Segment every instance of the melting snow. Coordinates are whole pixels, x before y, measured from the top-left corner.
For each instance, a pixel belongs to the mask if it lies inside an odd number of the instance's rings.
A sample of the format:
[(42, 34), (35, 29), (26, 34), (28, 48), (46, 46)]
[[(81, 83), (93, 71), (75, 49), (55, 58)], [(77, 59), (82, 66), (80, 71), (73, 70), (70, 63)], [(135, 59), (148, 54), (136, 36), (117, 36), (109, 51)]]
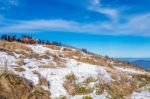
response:
[(78, 62), (74, 60), (68, 60), (68, 63), (66, 67), (64, 68), (59, 68), (43, 69), (39, 69), (38, 72), (50, 82), (50, 91), (52, 94), (53, 99), (54, 97), (58, 97), (62, 95), (65, 96), (69, 95), (68, 94), (64, 88), (63, 85), (65, 78), (65, 76), (71, 73), (74, 73), (78, 79), (78, 82), (81, 82), (86, 79), (85, 78), (89, 77), (93, 76), (91, 77), (96, 77), (99, 73), (103, 75), (104, 79), (108, 81), (112, 79), (111, 78), (109, 74), (101, 67), (99, 66), (91, 65), (83, 63), (80, 63), (78, 66)]
[(0, 64), (1, 66), (5, 66), (8, 67), (17, 65), (16, 62), (16, 60), (14, 56), (8, 55), (8, 54), (4, 52), (0, 52)]
[(150, 99), (150, 92), (146, 91), (141, 91), (143, 92), (133, 92), (132, 96), (131, 94), (131, 99)]
[(132, 69), (130, 68), (126, 68), (114, 66), (114, 68), (115, 68), (120, 71), (128, 73), (129, 73), (133, 74), (131, 73), (137, 74), (144, 74), (142, 75), (146, 74), (150, 75), (149, 73), (144, 71)]
[[(77, 81), (78, 83), (83, 82), (86, 78), (91, 77), (102, 77), (102, 79), (106, 82), (108, 82), (112, 80), (111, 75), (101, 66), (92, 65), (84, 63), (82, 63), (72, 59), (66, 59), (67, 63), (65, 67), (49, 68), (39, 68), (38, 66), (45, 64), (52, 60), (50, 59), (42, 59), (40, 60), (24, 58), (25, 65), (22, 67), (26, 70), (22, 72), (19, 72), (13, 71), (17, 74), (24, 77), (29, 80), (35, 85), (38, 84), (38, 79), (39, 81), (38, 75), (34, 74), (33, 72), (35, 71), (39, 73), (42, 76), (47, 79), (49, 83), (49, 87), (47, 89), (44, 85), (43, 87), (51, 92), (52, 96), (51, 94), (52, 99), (57, 98), (60, 96), (69, 96), (67, 92), (63, 86), (63, 84), (65, 80), (66, 75), (71, 74), (69, 73), (74, 73), (78, 80)], [(18, 55), (14, 53), (14, 56), (8, 54), (4, 52), (0, 52), (0, 65), (5, 67), (7, 62), (7, 66), (18, 66), (16, 63), (17, 58), (19, 57)], [(48, 48), (41, 45), (29, 45), (29, 46), (35, 53), (40, 54), (44, 54), (48, 51), (49, 51), (53, 53), (55, 52), (53, 50)], [(140, 98), (146, 99), (150, 99), (150, 93), (148, 92), (143, 92), (139, 93), (135, 92), (132, 95), (132, 99), (142, 99)], [(105, 92), (101, 95), (96, 96), (94, 93), (88, 94), (94, 98), (92, 99), (107, 99), (108, 94), (109, 93)], [(137, 73), (144, 74), (143, 72), (125, 68), (115, 67), (117, 69), (121, 71), (132, 73)], [(71, 99), (82, 99), (83, 95), (76, 95), (76, 96), (68, 98)], [(33, 67), (32, 69), (28, 67)], [(94, 86), (94, 85), (95, 84), (91, 85)]]

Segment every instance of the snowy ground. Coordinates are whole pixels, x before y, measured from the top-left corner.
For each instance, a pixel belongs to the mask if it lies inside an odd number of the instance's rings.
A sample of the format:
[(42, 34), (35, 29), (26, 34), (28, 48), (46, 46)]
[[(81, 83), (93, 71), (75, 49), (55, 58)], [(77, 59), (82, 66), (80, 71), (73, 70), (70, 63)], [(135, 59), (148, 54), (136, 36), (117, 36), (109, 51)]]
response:
[(150, 92), (146, 91), (141, 91), (143, 92), (134, 92), (131, 96), (132, 99), (150, 99)]
[(114, 68), (115, 68), (120, 71), (132, 74), (132, 73), (136, 74), (140, 74), (144, 75), (147, 74), (145, 75), (150, 75), (150, 73), (149, 73), (145, 71), (138, 70), (129, 68), (126, 68), (114, 66)]
[[(65, 59), (66, 61), (67, 62), (65, 67), (58, 67), (60, 66), (53, 68), (39, 68), (39, 66), (43, 64), (47, 64), (50, 61), (52, 61), (51, 57), (47, 59), (40, 59), (40, 60), (25, 58), (24, 61), (25, 64), (22, 67), (26, 70), (22, 72), (17, 72), (12, 68), (18, 66), (18, 64), (16, 64), (17, 58), (18, 60), (19, 55), (14, 53), (14, 57), (13, 55), (8, 55), (8, 54), (4, 52), (0, 52), (0, 66), (4, 66), (9, 68), (15, 72), (17, 74), (24, 77), (32, 82), (34, 85), (38, 84), (39, 79), (38, 75), (33, 72), (38, 72), (42, 77), (46, 78), (49, 83), (49, 86), (44, 86), (44, 88), (50, 91), (52, 99), (56, 99), (61, 96), (66, 96), (70, 99), (83, 99), (81, 98), (85, 95), (77, 95), (73, 97), (69, 96), (67, 92), (63, 86), (63, 84), (65, 80), (66, 75), (73, 73), (74, 73), (77, 78), (77, 82), (79, 83), (84, 81), (86, 78), (91, 77), (95, 77), (93, 78), (100, 77), (106, 82), (106, 83), (112, 80), (111, 74), (108, 73), (103, 67), (103, 66), (92, 65), (90, 64), (82, 63), (72, 59)], [(29, 45), (29, 46), (33, 51), (34, 52), (41, 55), (47, 53), (45, 52), (50, 52), (54, 54), (57, 53), (53, 50), (48, 48), (41, 45)], [(134, 92), (132, 95), (132, 99), (150, 99), (150, 93), (148, 92), (144, 92), (138, 93)], [(92, 99), (107, 99), (108, 95), (109, 96), (107, 92), (105, 92), (102, 94), (98, 96), (93, 92), (94, 93), (88, 94), (94, 98)], [(130, 70), (122, 68), (116, 67), (119, 71), (123, 71), (133, 73), (137, 73), (142, 74), (144, 73), (140, 71)]]

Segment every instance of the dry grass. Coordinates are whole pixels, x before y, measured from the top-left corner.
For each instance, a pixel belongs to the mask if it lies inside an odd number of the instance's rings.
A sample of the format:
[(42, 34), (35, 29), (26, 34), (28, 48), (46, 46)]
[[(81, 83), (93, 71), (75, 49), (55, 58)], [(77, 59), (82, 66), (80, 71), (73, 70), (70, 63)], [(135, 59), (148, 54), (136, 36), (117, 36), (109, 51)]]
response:
[(65, 67), (66, 65), (66, 61), (55, 55), (53, 55), (53, 61), (56, 62), (56, 66), (61, 67)]
[(75, 84), (68, 82), (70, 81), (65, 81), (63, 85), (64, 87), (67, 91), (69, 95), (74, 95), (72, 96), (76, 95), (75, 86)]
[(98, 95), (103, 93), (105, 89), (107, 91), (112, 98), (113, 99), (125, 99), (126, 95), (127, 97), (131, 95), (133, 91), (134, 91), (138, 88), (135, 82), (124, 83), (116, 81), (112, 81), (112, 82), (109, 83), (111, 84), (99, 83), (99, 85), (97, 87), (96, 95), (97, 93)]
[(48, 83), (47, 79), (43, 77), (39, 77), (39, 85), (48, 86)]
[(78, 58), (82, 56), (81, 52), (76, 50), (75, 51), (63, 52), (64, 57), (67, 58), (74, 58), (74, 56), (78, 57)]
[(52, 62), (48, 63), (49, 64), (39, 66), (39, 68), (55, 68), (57, 66), (53, 63)]
[(42, 77), (40, 73), (36, 71), (33, 71), (33, 74), (37, 75), (39, 79), (38, 85), (41, 85), (49, 87), (48, 86), (48, 82), (46, 78)]
[(76, 50), (73, 51), (63, 52), (63, 56), (66, 58), (70, 58), (75, 59), (78, 61), (91, 64), (96, 65), (109, 66), (109, 64), (108, 64), (106, 59), (102, 57), (94, 55), (90, 55), (84, 56), (80, 51)]
[(22, 67), (18, 67), (14, 69), (16, 70), (14, 71), (21, 72), (25, 71), (26, 70)]
[(123, 67), (128, 68), (129, 68), (139, 71), (137, 70), (144, 71), (148, 71), (144, 69), (145, 68), (139, 67), (138, 66), (134, 64), (129, 62), (123, 61), (114, 60), (113, 66)]
[(82, 82), (88, 84), (92, 82), (95, 82), (96, 80), (96, 79), (92, 77), (89, 77), (87, 78)]
[(60, 50), (62, 48), (60, 46), (52, 45), (47, 45), (48, 48), (55, 50)]
[(86, 57), (83, 57), (85, 58), (80, 57), (76, 60), (78, 61), (91, 64), (95, 65), (108, 66), (110, 65), (106, 62), (107, 61), (101, 58), (88, 57), (90, 56)]
[(70, 73), (72, 74), (68, 74), (66, 77), (66, 80), (71, 83), (72, 83), (76, 82), (74, 81), (77, 80), (77, 79), (74, 73)]
[(87, 63), (95, 65), (110, 66), (107, 62), (107, 59), (101, 56), (91, 55), (84, 55), (81, 51), (77, 50), (74, 50), (70, 51), (72, 50), (68, 50), (65, 52), (64, 50), (63, 55), (65, 58), (71, 58), (81, 62)]
[(64, 47), (62, 51), (72, 51), (72, 49), (70, 48)]
[(150, 76), (146, 75), (132, 75), (132, 78), (136, 80), (137, 82), (138, 80), (138, 83), (139, 87), (143, 87), (147, 85), (150, 85)]
[(82, 95), (92, 93), (93, 89), (91, 88), (85, 87), (79, 84), (76, 84), (76, 80), (77, 80), (76, 76), (72, 73), (66, 76), (66, 81), (64, 83), (64, 87), (70, 95)]
[[(40, 87), (35, 87), (32, 91), (32, 92), (29, 96), (29, 97), (25, 99), (52, 99), (48, 96), (50, 96), (50, 93), (48, 91), (44, 90)], [(23, 99), (24, 99), (24, 98), (23, 97)]]
[(19, 61), (15, 62), (20, 66), (26, 65), (25, 64), (23, 58), (21, 58), (17, 60)]
[(65, 96), (61, 95), (60, 97), (59, 95), (59, 99), (69, 99)]
[(63, 85), (64, 87), (70, 95), (75, 95), (76, 94), (75, 89), (75, 80), (77, 79), (75, 75), (72, 73), (70, 75), (69, 73), (66, 77), (66, 80)]
[(15, 75), (14, 74), (10, 72), (5, 70), (6, 71), (3, 71), (0, 75), (0, 98), (3, 99), (50, 99), (49, 97), (50, 93), (38, 87), (33, 86), (26, 80), (25, 79)]
[(81, 86), (83, 85), (78, 84), (76, 85), (75, 86), (75, 93), (78, 95), (82, 95), (89, 94), (93, 92), (93, 89), (91, 88)]
[(8, 49), (12, 51), (17, 50), (24, 52), (25, 51), (26, 52), (33, 51), (31, 49), (23, 44), (16, 42), (12, 42), (2, 41), (1, 43), (0, 41), (0, 46), (4, 48), (4, 49)]
[(83, 98), (81, 99), (94, 99), (90, 96), (83, 96)]
[(17, 54), (21, 54), (25, 56), (26, 57), (32, 58), (36, 58), (36, 59), (40, 58), (38, 54), (34, 53), (31, 48), (30, 48), (24, 44), (16, 42), (13, 42), (1, 41), (0, 44), (1, 49), (0, 50), (2, 50), (8, 53), (8, 54), (12, 54), (14, 52)]

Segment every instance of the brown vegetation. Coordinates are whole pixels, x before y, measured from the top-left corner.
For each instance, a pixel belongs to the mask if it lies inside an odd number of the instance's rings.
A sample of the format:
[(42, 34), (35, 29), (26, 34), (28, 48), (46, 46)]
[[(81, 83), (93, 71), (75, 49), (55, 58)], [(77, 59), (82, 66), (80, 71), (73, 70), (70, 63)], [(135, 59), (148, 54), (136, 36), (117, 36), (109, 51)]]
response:
[(81, 99), (94, 99), (90, 96), (83, 96), (83, 98)]
[(60, 46), (52, 45), (47, 45), (48, 48), (55, 50), (60, 50), (62, 48)]
[(19, 59), (18, 60), (16, 63), (20, 66), (23, 66), (25, 64), (23, 58), (21, 58)]
[(85, 87), (79, 84), (76, 84), (75, 80), (76, 81), (77, 80), (76, 76), (72, 73), (66, 76), (66, 81), (64, 83), (64, 87), (70, 95), (82, 95), (92, 93), (93, 89), (91, 88)]
[(97, 81), (96, 80), (96, 79), (92, 77), (89, 77), (85, 79), (83, 83), (89, 84), (89, 83)]
[(56, 62), (56, 66), (61, 67), (65, 67), (66, 65), (66, 61), (63, 59), (62, 59), (59, 57), (55, 55), (53, 55), (53, 61)]
[(138, 88), (135, 82), (131, 81), (133, 82), (128, 82), (128, 83), (116, 81), (112, 81), (112, 82), (109, 83), (111, 84), (102, 83), (98, 83), (100, 84), (96, 87), (97, 89), (96, 94), (98, 94), (98, 95), (103, 93), (104, 91), (104, 90), (108, 92), (112, 99), (125, 99), (125, 97), (129, 97), (132, 93), (134, 91)]
[(70, 48), (64, 47), (62, 51), (72, 51), (72, 49)]
[(39, 68), (55, 68), (56, 66), (54, 63), (50, 62), (48, 64), (44, 65), (40, 65)]
[(0, 44), (1, 47), (5, 49), (7, 49), (11, 51), (15, 51), (15, 50), (24, 52), (28, 52), (33, 51), (31, 49), (23, 44), (15, 42), (13, 42), (1, 41)]
[(16, 70), (14, 71), (21, 72), (25, 71), (26, 70), (22, 67), (18, 67), (14, 69)]
[(47, 79), (43, 77), (39, 77), (39, 85), (47, 86), (48, 88), (48, 83)]
[(143, 87), (147, 85), (150, 85), (150, 76), (148, 75), (132, 75), (132, 78), (136, 80), (138, 82), (138, 86), (141, 87)]
[(68, 58), (81, 57), (82, 55), (80, 51), (74, 50), (76, 51), (63, 52), (64, 57), (67, 58)]
[(0, 75), (0, 99), (50, 99), (49, 94), (50, 96), (50, 93), (46, 91), (39, 87), (33, 86), (25, 79), (21, 77), (17, 76), (12, 73), (8, 71), (3, 71)]

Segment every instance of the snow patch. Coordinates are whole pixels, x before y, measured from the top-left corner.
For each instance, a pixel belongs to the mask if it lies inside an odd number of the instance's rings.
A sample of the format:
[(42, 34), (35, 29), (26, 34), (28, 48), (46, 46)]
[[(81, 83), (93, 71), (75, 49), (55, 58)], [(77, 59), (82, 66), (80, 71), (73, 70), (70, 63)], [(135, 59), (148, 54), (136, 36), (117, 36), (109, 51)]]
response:
[(16, 62), (16, 58), (14, 56), (8, 55), (8, 54), (4, 52), (0, 52), (0, 65), (3, 66), (9, 67), (17, 65)]
[(150, 92), (146, 91), (141, 91), (143, 92), (133, 92), (132, 96), (131, 94), (131, 99), (150, 99)]

